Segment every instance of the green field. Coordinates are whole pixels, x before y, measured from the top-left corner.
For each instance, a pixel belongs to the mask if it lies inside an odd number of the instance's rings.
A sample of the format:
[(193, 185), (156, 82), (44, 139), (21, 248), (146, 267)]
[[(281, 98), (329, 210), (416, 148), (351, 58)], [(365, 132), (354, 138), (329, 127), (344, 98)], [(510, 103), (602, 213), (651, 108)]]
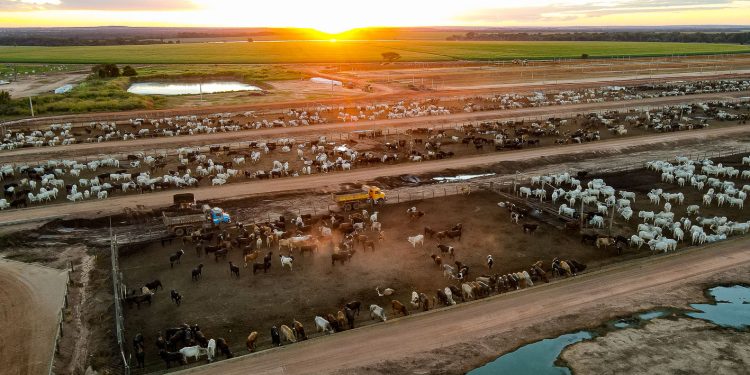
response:
[(750, 46), (722, 44), (654, 43), (622, 42), (460, 42), (438, 41), (396, 41), (390, 42), (376, 41), (354, 42), (349, 41), (329, 42), (296, 41), (292, 42), (212, 43), (168, 44), (128, 46), (102, 46), (42, 47), (0, 46), (0, 62), (33, 63), (107, 63), (130, 64), (160, 64), (283, 63), (371, 62), (382, 60), (381, 53), (391, 51), (399, 52), (403, 61), (494, 60), (521, 58), (537, 59), (552, 58), (576, 58), (585, 53), (592, 57), (633, 56), (646, 56), (750, 52)]
[[(264, 88), (268, 87), (265, 81), (289, 80), (302, 78), (302, 73), (277, 65), (211, 65), (153, 65), (135, 66), (139, 76), (102, 79), (90, 77), (66, 94), (42, 94), (34, 97), (35, 113), (41, 115), (106, 111), (116, 111), (164, 108), (168, 103), (168, 97), (130, 94), (127, 89), (133, 81), (206, 80), (223, 78), (237, 80)], [(30, 116), (27, 98), (13, 98), (10, 103), (0, 104), (0, 119)], [(18, 70), (31, 69), (28, 67), (18, 67)]]
[(300, 79), (304, 77), (300, 72), (277, 65), (221, 65), (211, 64), (209, 65), (151, 65), (137, 66), (138, 76), (133, 78), (132, 81), (189, 80), (220, 78), (232, 78), (247, 83), (262, 87), (266, 81), (291, 80)]

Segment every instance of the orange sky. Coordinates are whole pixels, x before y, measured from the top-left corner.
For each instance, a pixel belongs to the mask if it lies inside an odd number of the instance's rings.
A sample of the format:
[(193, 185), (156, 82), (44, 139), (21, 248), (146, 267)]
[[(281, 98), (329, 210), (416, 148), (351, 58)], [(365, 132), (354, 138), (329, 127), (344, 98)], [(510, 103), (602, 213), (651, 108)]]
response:
[(338, 32), (357, 27), (378, 26), (450, 26), (454, 25), (477, 26), (573, 26), (664, 25), (726, 25), (750, 24), (750, 1), (716, 0), (628, 0), (606, 1), (580, 0), (527, 0), (522, 2), (497, 0), (427, 1), (419, 0), (337, 1), (329, 0), (307, 1), (276, 0), (259, 3), (254, 1), (217, 0), (0, 0), (0, 26), (90, 26), (113, 25), (138, 26), (293, 27), (310, 27), (329, 32)]

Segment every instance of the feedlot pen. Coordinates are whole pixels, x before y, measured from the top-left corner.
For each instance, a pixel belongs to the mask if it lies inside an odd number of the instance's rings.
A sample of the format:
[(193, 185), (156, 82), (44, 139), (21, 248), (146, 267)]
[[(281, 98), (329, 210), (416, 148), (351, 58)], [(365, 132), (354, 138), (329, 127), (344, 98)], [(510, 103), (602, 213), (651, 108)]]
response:
[[(240, 278), (230, 277), (228, 261), (243, 265), (242, 250), (231, 249), (227, 260), (215, 261), (213, 256), (197, 255), (192, 244), (183, 245), (179, 239), (163, 246), (160, 241), (120, 247), (120, 268), (128, 289), (138, 289), (146, 283), (159, 278), (165, 289), (157, 291), (152, 305), (142, 304), (140, 308), (124, 306), (126, 344), (139, 332), (146, 338), (146, 372), (165, 370), (165, 366), (154, 344), (157, 332), (184, 324), (198, 324), (207, 338), (224, 338), (236, 356), (247, 353), (244, 343), (250, 331), (258, 331), (257, 351), (271, 347), (271, 326), (291, 325), (294, 319), (302, 322), (309, 338), (321, 335), (315, 332), (314, 317), (335, 314), (350, 300), (362, 301), (363, 311), (356, 319), (355, 327), (377, 323), (369, 318), (368, 306), (373, 303), (385, 308), (389, 321), (396, 317), (390, 309), (390, 300), (397, 299), (415, 313), (419, 310), (409, 304), (411, 292), (415, 290), (434, 297), (436, 290), (460, 283), (446, 278), (430, 257), (431, 254), (443, 255), (444, 263), (452, 264), (457, 259), (470, 268), (469, 280), (488, 272), (485, 258), (491, 254), (496, 262), (491, 274), (505, 274), (529, 269), (534, 262), (542, 260), (544, 269), (549, 272), (552, 258), (574, 259), (595, 268), (626, 258), (650, 254), (648, 250), (634, 251), (618, 257), (614, 251), (602, 251), (581, 243), (577, 234), (563, 231), (542, 222), (534, 234), (524, 234), (520, 226), (510, 222), (508, 211), (497, 205), (503, 198), (493, 192), (481, 190), (466, 194), (386, 205), (378, 209), (385, 239), (379, 243), (377, 233), (368, 230), (364, 233), (377, 244), (375, 251), (363, 252), (360, 244), (350, 263), (331, 265), (333, 242), (339, 243), (340, 235), (334, 230), (334, 241), (322, 240), (318, 253), (301, 255), (295, 251), (293, 270), (281, 269), (278, 248), (273, 246), (272, 266), (268, 272), (253, 275), (252, 268), (240, 268)], [(463, 238), (441, 242), (455, 247), (455, 260), (438, 250), (438, 240), (426, 238), (423, 246), (412, 247), (406, 238), (423, 233), (425, 225), (437, 230), (447, 229), (458, 223), (463, 223)], [(168, 256), (181, 249), (186, 250), (181, 262), (170, 269)], [(419, 220), (410, 220), (405, 211), (414, 205), (426, 215)], [(169, 292), (173, 288), (183, 295), (182, 305), (177, 306), (170, 301)], [(202, 279), (191, 281), (191, 269), (204, 263)], [(396, 289), (392, 296), (378, 297), (375, 287)], [(532, 217), (524, 222), (536, 222)], [(270, 249), (262, 248), (262, 255)]]

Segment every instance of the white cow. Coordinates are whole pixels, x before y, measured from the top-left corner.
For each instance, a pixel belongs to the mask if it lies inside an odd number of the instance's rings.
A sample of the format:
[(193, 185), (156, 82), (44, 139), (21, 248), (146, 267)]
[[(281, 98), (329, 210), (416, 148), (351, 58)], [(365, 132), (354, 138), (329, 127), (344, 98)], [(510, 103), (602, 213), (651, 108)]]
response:
[[(372, 304), (374, 305), (370, 305), (370, 312), (371, 320), (376, 318), (384, 322), (388, 319), (387, 318), (384, 310), (382, 307)], [(317, 316), (316, 318), (316, 325), (317, 323)]]
[(323, 332), (327, 334), (331, 334), (335, 333), (329, 321), (319, 316), (315, 316), (315, 319), (314, 319), (316, 327), (316, 331), (319, 332)]
[(280, 255), (281, 268), (283, 269), (286, 265), (287, 266), (290, 268), (290, 272), (292, 270), (292, 266), (294, 259), (294, 257), (292, 256), (287, 257), (287, 256)]
[(415, 248), (418, 243), (420, 246), (424, 246), (424, 235), (420, 234), (419, 235), (413, 236), (408, 237), (408, 242)]

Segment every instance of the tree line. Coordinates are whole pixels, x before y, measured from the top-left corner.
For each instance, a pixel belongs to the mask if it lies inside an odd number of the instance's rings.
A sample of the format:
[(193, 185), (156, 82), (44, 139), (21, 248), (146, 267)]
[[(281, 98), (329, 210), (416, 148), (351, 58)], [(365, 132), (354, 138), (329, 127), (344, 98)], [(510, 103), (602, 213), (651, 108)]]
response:
[(450, 41), (607, 41), (638, 42), (667, 42), (690, 43), (715, 43), (750, 44), (750, 32), (739, 32), (733, 33), (719, 32), (715, 33), (695, 32), (574, 32), (552, 33), (515, 33), (499, 32), (495, 33), (485, 32), (469, 32), (463, 35), (456, 34), (446, 39)]
[(0, 45), (7, 46), (99, 46), (122, 45), (141, 45), (164, 44), (179, 44), (180, 41), (149, 39), (125, 38), (104, 38), (100, 39), (84, 38), (57, 37), (37, 36), (0, 36)]

